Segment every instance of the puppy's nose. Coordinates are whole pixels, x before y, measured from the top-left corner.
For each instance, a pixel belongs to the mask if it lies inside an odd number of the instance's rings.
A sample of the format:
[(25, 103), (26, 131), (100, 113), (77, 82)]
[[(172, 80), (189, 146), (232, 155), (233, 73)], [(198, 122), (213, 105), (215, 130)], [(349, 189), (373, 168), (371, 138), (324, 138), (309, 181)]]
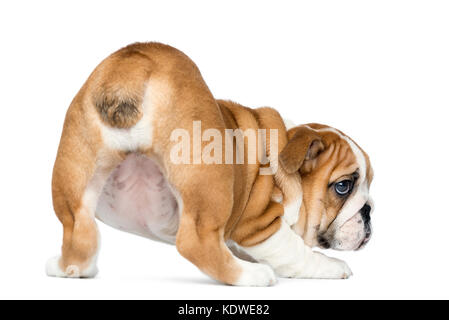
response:
[(361, 212), (361, 214), (362, 218), (365, 223), (369, 223), (370, 222), (370, 218), (371, 206), (367, 204), (366, 204), (362, 207)]

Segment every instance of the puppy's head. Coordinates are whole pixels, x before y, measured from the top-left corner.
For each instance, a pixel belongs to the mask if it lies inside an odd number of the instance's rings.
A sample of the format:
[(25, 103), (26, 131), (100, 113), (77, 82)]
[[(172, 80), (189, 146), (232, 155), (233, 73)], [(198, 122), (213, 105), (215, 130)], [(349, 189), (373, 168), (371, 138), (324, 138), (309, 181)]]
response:
[(368, 155), (351, 139), (339, 130), (321, 124), (309, 124), (292, 128), (288, 132), (289, 141), (285, 148), (281, 151), (279, 159), (281, 165), (287, 173), (299, 172), (303, 191), (303, 199), (298, 222), (293, 228), (297, 233), (301, 235), (307, 245), (340, 250), (357, 250), (365, 246), (372, 234), (370, 216), (373, 210), (373, 204), (369, 196), (369, 189), (373, 176), (373, 172)]

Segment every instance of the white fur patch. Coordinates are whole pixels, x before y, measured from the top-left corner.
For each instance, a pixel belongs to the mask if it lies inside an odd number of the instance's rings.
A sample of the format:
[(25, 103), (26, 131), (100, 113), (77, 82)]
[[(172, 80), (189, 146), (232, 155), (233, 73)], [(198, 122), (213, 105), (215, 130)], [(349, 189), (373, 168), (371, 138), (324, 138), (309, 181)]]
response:
[(270, 286), (274, 285), (277, 281), (275, 274), (272, 268), (266, 265), (259, 263), (254, 263), (238, 259), (240, 264), (242, 268), (242, 272), (238, 280), (233, 285), (240, 286)]
[(338, 250), (355, 250), (360, 247), (365, 238), (365, 234), (363, 218), (359, 212), (350, 219), (345, 222), (335, 233), (333, 239), (333, 243), (332, 248)]
[(283, 118), (283, 121), (287, 131), (290, 130), (290, 129), (295, 127), (296, 125), (292, 120)]
[(284, 207), (284, 213), (283, 217), (287, 224), (290, 226), (294, 225), (298, 220), (299, 218), (299, 214), (302, 203), (303, 196), (301, 190), (301, 193), (296, 200), (289, 204), (285, 204)]
[(144, 149), (150, 147), (152, 144), (153, 133), (152, 120), (155, 100), (159, 99), (158, 98), (151, 85), (148, 85), (145, 92), (142, 105), (143, 115), (141, 119), (131, 128), (115, 128), (104, 125), (100, 120), (98, 124), (101, 129), (102, 136), (104, 144), (109, 148), (113, 150), (126, 151), (134, 151), (140, 148)]
[(342, 261), (314, 252), (308, 247), (304, 243), (303, 239), (295, 233), (284, 220), (280, 229), (268, 239), (257, 245), (249, 247), (239, 247), (257, 261), (270, 265), (278, 275), (283, 277), (306, 278), (319, 278), (334, 279), (347, 278), (353, 274), (347, 265)]
[(65, 275), (64, 270), (63, 272), (60, 266), (59, 267), (60, 256), (56, 256), (49, 259), (46, 264), (46, 273), (48, 276), (57, 277), (64, 277)]
[(98, 272), (96, 265), (96, 256), (92, 258), (92, 262), (90, 263), (89, 267), (82, 271), (80, 271), (79, 267), (75, 265), (71, 265), (66, 268), (66, 270), (62, 270), (59, 264), (60, 256), (56, 256), (51, 258), (47, 261), (46, 268), (46, 274), (51, 277), (72, 278), (91, 278), (95, 277)]

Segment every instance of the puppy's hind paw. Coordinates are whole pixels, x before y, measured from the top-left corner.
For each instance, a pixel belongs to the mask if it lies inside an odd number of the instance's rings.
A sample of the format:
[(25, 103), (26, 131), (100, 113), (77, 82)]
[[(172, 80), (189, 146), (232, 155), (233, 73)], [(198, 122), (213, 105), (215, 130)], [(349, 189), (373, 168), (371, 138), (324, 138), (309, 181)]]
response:
[(58, 256), (56, 256), (49, 259), (46, 264), (46, 272), (47, 276), (54, 277), (65, 277), (65, 275), (61, 268), (60, 263), (59, 265), (60, 257)]
[(67, 266), (64, 271), (61, 267), (60, 260), (60, 256), (56, 256), (49, 259), (46, 264), (46, 272), (47, 276), (51, 277), (70, 278), (91, 278), (95, 277), (98, 272), (96, 265), (91, 266), (82, 271), (81, 272), (79, 266), (75, 265), (71, 265)]

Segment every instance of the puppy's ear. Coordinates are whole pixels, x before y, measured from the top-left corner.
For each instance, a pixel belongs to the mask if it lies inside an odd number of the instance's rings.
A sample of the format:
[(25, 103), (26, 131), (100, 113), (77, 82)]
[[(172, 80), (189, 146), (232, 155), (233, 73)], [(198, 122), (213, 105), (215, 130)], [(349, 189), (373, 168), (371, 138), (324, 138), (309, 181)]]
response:
[(281, 165), (287, 173), (294, 173), (301, 169), (302, 172), (309, 172), (313, 169), (317, 156), (324, 150), (324, 146), (321, 140), (321, 138), (316, 131), (306, 126), (298, 126), (300, 127), (293, 128), (290, 134), (291, 138), (285, 147), (281, 152), (279, 156), (279, 160)]

